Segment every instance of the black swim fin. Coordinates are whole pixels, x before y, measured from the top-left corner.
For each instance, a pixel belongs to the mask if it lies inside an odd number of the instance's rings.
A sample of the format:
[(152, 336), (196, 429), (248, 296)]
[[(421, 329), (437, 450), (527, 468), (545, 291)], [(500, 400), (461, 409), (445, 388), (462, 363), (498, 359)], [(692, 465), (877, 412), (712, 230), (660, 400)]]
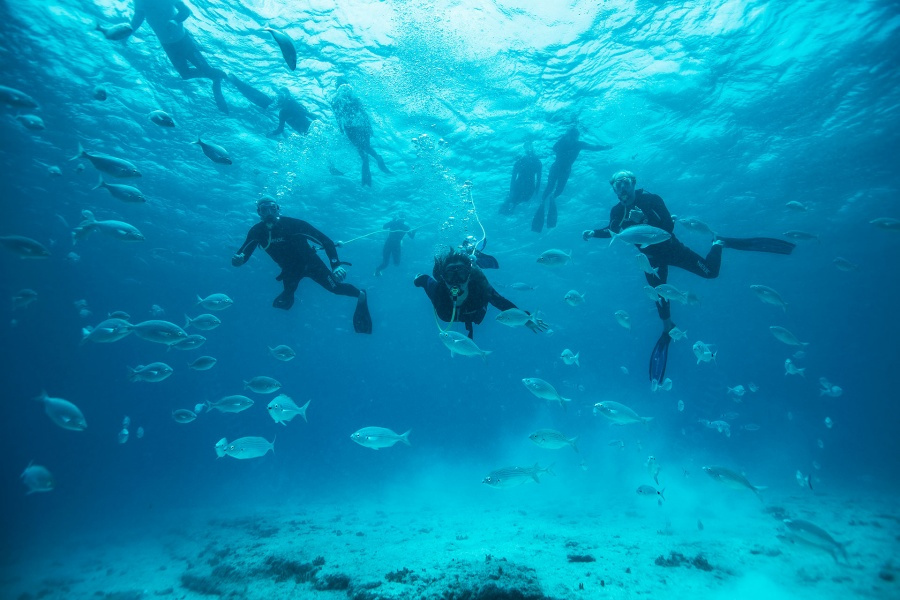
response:
[(543, 198), (537, 210), (534, 215), (532, 222), (531, 228), (533, 232), (541, 233), (544, 223), (544, 219), (545, 203)]
[(650, 357), (649, 370), (649, 375), (651, 382), (655, 380), (658, 383), (662, 383), (664, 378), (666, 369), (668, 348), (671, 338), (668, 331), (664, 331), (656, 343)]
[(480, 252), (476, 252), (476, 264), (479, 268), (484, 269), (500, 269), (499, 263), (495, 257)]
[(722, 241), (725, 248), (746, 251), (751, 251), (771, 253), (786, 255), (791, 254), (796, 245), (791, 242), (774, 238), (767, 238), (763, 237), (755, 238), (742, 238), (720, 237), (718, 239)]
[(557, 223), (558, 218), (557, 209), (556, 203), (554, 198), (551, 198), (547, 213), (547, 228), (555, 228)]
[(356, 308), (353, 317), (353, 323), (354, 329), (357, 333), (372, 334), (372, 323), (367, 304), (367, 292), (361, 289)]

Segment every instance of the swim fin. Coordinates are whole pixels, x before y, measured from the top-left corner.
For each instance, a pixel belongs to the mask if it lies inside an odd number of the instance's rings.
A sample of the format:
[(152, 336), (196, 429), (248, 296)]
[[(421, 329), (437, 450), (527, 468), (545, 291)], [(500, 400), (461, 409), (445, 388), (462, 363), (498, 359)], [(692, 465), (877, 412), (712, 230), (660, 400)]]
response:
[(656, 343), (650, 357), (649, 370), (649, 376), (651, 381), (662, 383), (664, 378), (666, 369), (668, 348), (671, 338), (668, 331), (664, 331)]
[(557, 208), (555, 198), (551, 198), (547, 213), (547, 228), (555, 228), (558, 218)]
[(484, 269), (500, 269), (499, 263), (495, 257), (480, 252), (476, 252), (476, 264), (479, 268)]
[(747, 251), (751, 251), (771, 253), (787, 255), (791, 254), (796, 245), (794, 243), (774, 238), (767, 238), (763, 237), (755, 238), (742, 238), (720, 237), (718, 239), (722, 241), (725, 248)]
[(353, 317), (353, 323), (354, 329), (357, 333), (372, 334), (372, 323), (367, 304), (367, 294), (365, 290), (361, 290), (358, 299), (356, 308)]
[(533, 232), (541, 233), (544, 223), (544, 219), (545, 203), (543, 198), (537, 210), (534, 215), (532, 222), (531, 228)]

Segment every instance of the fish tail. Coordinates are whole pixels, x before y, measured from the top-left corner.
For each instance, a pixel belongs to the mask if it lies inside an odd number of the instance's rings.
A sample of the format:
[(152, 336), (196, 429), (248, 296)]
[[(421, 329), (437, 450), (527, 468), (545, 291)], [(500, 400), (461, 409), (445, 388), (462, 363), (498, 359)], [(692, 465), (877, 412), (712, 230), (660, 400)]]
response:
[(42, 389), (39, 395), (33, 398), (33, 400), (38, 401), (44, 401), (48, 396), (45, 390), (43, 389)]
[(128, 375), (128, 379), (131, 383), (137, 380), (137, 371), (131, 367), (127, 367), (128, 371), (129, 371)]
[(185, 316), (186, 322), (183, 328), (183, 329), (187, 329), (191, 324), (192, 323), (192, 319), (186, 314), (183, 316)]
[(69, 159), (70, 161), (77, 160), (80, 158), (82, 158), (85, 154), (84, 150), (80, 142), (78, 142), (77, 153), (75, 156)]
[(99, 189), (103, 187), (107, 187), (105, 182), (102, 178), (102, 176), (100, 176), (97, 185), (92, 188), (91, 191), (93, 191)]
[(276, 434), (273, 438), (272, 442), (270, 443), (270, 447), (273, 454), (275, 453), (275, 442), (277, 438), (277, 436)]
[(306, 416), (306, 411), (311, 401), (307, 401), (299, 410), (300, 415), (303, 417), (305, 422), (309, 422)]
[(490, 351), (486, 350), (487, 351), (482, 351), (482, 355), (481, 355), (484, 362), (487, 362), (487, 356), (491, 354), (494, 351)]
[(409, 441), (408, 437), (411, 432), (411, 428), (410, 430), (408, 430), (400, 436), (400, 441), (409, 446), (411, 445), (410, 441)]
[(569, 442), (571, 446), (575, 451), (580, 453), (580, 452), (577, 445), (577, 441), (578, 437), (577, 436), (573, 438), (569, 441)]
[(659, 492), (659, 496), (664, 500), (666, 500), (664, 496), (665, 487), (660, 491)]
[(574, 363), (577, 365), (575, 366), (580, 366), (579, 358), (580, 354), (580, 351), (578, 354), (577, 352), (574, 358)]

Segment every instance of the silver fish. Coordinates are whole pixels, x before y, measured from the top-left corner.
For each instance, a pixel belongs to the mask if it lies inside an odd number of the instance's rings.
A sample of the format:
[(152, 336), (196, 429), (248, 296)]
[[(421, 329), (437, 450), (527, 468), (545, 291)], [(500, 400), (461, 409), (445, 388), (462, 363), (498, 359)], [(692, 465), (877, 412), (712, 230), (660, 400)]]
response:
[(202, 314), (194, 318), (185, 315), (185, 324), (182, 328), (186, 330), (190, 325), (197, 329), (205, 331), (212, 330), (221, 325), (221, 320), (213, 314)]
[(443, 331), (438, 334), (442, 342), (450, 351), (451, 357), (456, 354), (471, 357), (479, 356), (485, 359), (492, 351), (481, 350), (471, 339), (464, 335), (454, 331)]
[(381, 427), (365, 427), (353, 433), (350, 437), (353, 441), (362, 446), (376, 450), (382, 448), (390, 447), (399, 442), (410, 445), (409, 436), (411, 429), (402, 434), (398, 434), (389, 429)]
[(123, 319), (115, 318), (110, 318), (103, 321), (93, 328), (82, 328), (82, 342), (89, 341), (97, 343), (110, 343), (118, 341), (130, 334), (135, 327)]
[(842, 556), (845, 562), (849, 561), (846, 549), (846, 544), (839, 543), (829, 534), (821, 528), (810, 522), (798, 519), (785, 519), (783, 522), (787, 528), (789, 541), (801, 543), (805, 545), (823, 550), (829, 553), (837, 563), (838, 561), (838, 555)]
[(805, 368), (800, 368), (796, 366), (790, 358), (786, 358), (784, 363), (785, 371), (785, 375), (800, 375), (805, 377)]
[(141, 203), (146, 202), (146, 199), (141, 191), (135, 187), (122, 184), (112, 184), (105, 182), (101, 176), (97, 185), (91, 191), (103, 188), (107, 189), (112, 196), (124, 202), (131, 203)]
[(560, 357), (566, 365), (573, 365), (580, 366), (579, 358), (581, 353), (574, 353), (569, 349), (564, 349)]
[(653, 479), (658, 486), (659, 484), (658, 477), (660, 470), (661, 470), (657, 460), (654, 456), (650, 455), (648, 458), (646, 465), (648, 472)]
[(522, 327), (532, 320), (532, 316), (522, 309), (512, 308), (503, 311), (496, 316), (495, 320), (502, 324), (511, 327)]
[(665, 242), (671, 238), (671, 233), (662, 229), (648, 225), (635, 225), (622, 230), (619, 234), (610, 231), (611, 237), (610, 246), (617, 240), (627, 243), (637, 245), (641, 248)]
[(629, 407), (614, 401), (605, 401), (594, 404), (595, 413), (599, 413), (616, 424), (622, 425), (636, 423), (646, 423), (653, 419), (653, 417), (640, 417), (634, 410)]
[(625, 310), (619, 310), (614, 313), (617, 322), (624, 328), (630, 330), (631, 328), (631, 321), (630, 316)]
[(751, 285), (750, 288), (763, 303), (782, 307), (785, 313), (788, 305), (783, 299), (777, 291), (769, 287), (762, 285)]
[(673, 341), (677, 341), (686, 338), (686, 331), (682, 331), (677, 327), (673, 327), (668, 333), (670, 337)]
[(22, 91), (12, 88), (4, 86), (0, 86), (0, 102), (9, 106), (17, 108), (26, 108), (33, 109), (38, 107), (38, 105), (32, 98)]
[(97, 220), (91, 211), (87, 210), (83, 210), (82, 215), (84, 219), (72, 232), (73, 240), (76, 241), (85, 238), (90, 234), (97, 231), (114, 238), (123, 241), (143, 241), (145, 238), (141, 232), (134, 226), (126, 222), (114, 220)]
[(675, 221), (692, 231), (709, 235), (715, 237), (715, 233), (708, 224), (698, 219), (691, 217), (684, 218), (680, 218)]
[(569, 446), (578, 453), (579, 451), (576, 445), (577, 437), (570, 438), (564, 434), (556, 430), (550, 429), (540, 429), (529, 436), (530, 440), (541, 448), (550, 449), (558, 449)]
[(167, 378), (173, 373), (173, 369), (167, 364), (160, 362), (156, 362), (145, 365), (140, 365), (134, 368), (129, 368), (130, 372), (128, 376), (129, 381), (136, 382), (142, 381), (145, 382), (160, 382)]
[(197, 141), (192, 143), (199, 145), (206, 156), (215, 163), (229, 165), (233, 163), (226, 149), (216, 144), (205, 142), (203, 142), (199, 136)]
[(188, 365), (190, 369), (201, 371), (209, 370), (215, 365), (217, 361), (214, 357), (206, 356), (201, 356)]
[(91, 153), (83, 149), (79, 142), (77, 155), (69, 160), (77, 160), (81, 158), (88, 159), (97, 170), (119, 178), (137, 177), (141, 177), (141, 174), (133, 164), (123, 159), (100, 153)]
[(169, 345), (176, 343), (188, 337), (188, 335), (183, 329), (171, 322), (160, 320), (147, 320), (132, 326), (133, 331), (136, 336), (147, 341)]
[(279, 345), (273, 348), (271, 347), (268, 348), (269, 353), (274, 357), (279, 360), (284, 361), (289, 361), (296, 357), (296, 353), (293, 349), (286, 345)]
[(725, 485), (734, 489), (748, 489), (752, 491), (762, 500), (760, 493), (765, 487), (754, 486), (742, 475), (726, 468), (715, 466), (708, 466), (701, 469), (715, 480)]
[(717, 353), (711, 350), (710, 346), (699, 340), (693, 344), (692, 349), (697, 359), (697, 363), (715, 361)]
[(198, 294), (197, 299), (197, 305), (201, 306), (209, 310), (219, 311), (227, 309), (233, 305), (233, 300), (225, 294), (221, 293), (214, 293), (205, 298), (201, 298)]
[(45, 129), (46, 127), (42, 119), (36, 115), (28, 114), (20, 114), (15, 117), (25, 128), (34, 131), (40, 131)]
[(852, 262), (845, 258), (841, 257), (836, 257), (832, 262), (837, 269), (846, 272), (850, 272), (855, 271), (859, 269), (859, 265)]
[(226, 455), (238, 459), (249, 459), (261, 457), (271, 451), (274, 453), (274, 447), (275, 439), (270, 442), (263, 437), (253, 436), (249, 436), (236, 439), (229, 443), (226, 443), (222, 451)]
[(181, 350), (191, 350), (201, 347), (207, 340), (207, 338), (201, 335), (196, 334), (192, 334), (168, 346), (169, 349), (174, 348)]
[(51, 255), (49, 250), (42, 244), (30, 238), (15, 235), (9, 236), (0, 236), (0, 245), (6, 248), (16, 254), (21, 258), (34, 259), (46, 258)]
[(546, 473), (554, 474), (551, 469), (553, 467), (541, 468), (537, 462), (531, 467), (522, 467), (516, 466), (506, 467), (490, 472), (481, 482), (495, 488), (505, 488), (517, 486), (529, 481), (540, 483), (539, 474)]
[(256, 393), (265, 394), (273, 393), (283, 386), (280, 382), (273, 378), (265, 376), (257, 376), (243, 382), (245, 390), (248, 389)]
[(176, 126), (174, 119), (167, 113), (161, 110), (155, 110), (150, 112), (148, 117), (150, 121), (162, 127), (173, 128)]
[(881, 229), (889, 231), (900, 231), (900, 220), (893, 218), (877, 218), (870, 221), (870, 223)]
[(561, 406), (565, 406), (563, 403), (571, 402), (571, 400), (560, 395), (556, 389), (550, 384), (542, 379), (534, 378), (525, 378), (521, 381), (531, 393), (537, 397), (549, 401), (554, 401), (559, 402)]
[(790, 201), (785, 204), (785, 207), (797, 212), (806, 212), (808, 209), (807, 205), (803, 204), (802, 202), (796, 201)]
[(13, 309), (24, 309), (38, 299), (38, 295), (37, 292), (31, 289), (22, 289), (14, 294), (12, 297)]
[(536, 261), (546, 266), (561, 266), (569, 263), (572, 259), (571, 252), (567, 253), (561, 250), (555, 249), (551, 249), (542, 253)]
[(38, 465), (34, 465), (32, 460), (28, 465), (20, 476), (28, 489), (26, 495), (42, 492), (48, 492), (53, 490), (55, 486), (55, 480), (51, 472), (45, 467)]
[(99, 22), (95, 24), (95, 31), (100, 31), (107, 40), (116, 41), (120, 41), (126, 39), (135, 32), (129, 23), (121, 23), (106, 27), (102, 27)]
[(585, 296), (577, 291), (573, 289), (566, 293), (564, 297), (564, 301), (571, 306), (577, 306), (582, 304), (585, 300)]
[(769, 328), (774, 337), (780, 341), (788, 345), (799, 346), (808, 346), (809, 342), (802, 342), (791, 332), (785, 328), (780, 326), (770, 326)]
[(87, 423), (80, 409), (72, 403), (64, 399), (49, 397), (43, 390), (40, 395), (34, 399), (43, 402), (46, 413), (55, 424), (64, 429), (76, 431), (84, 431), (87, 427)]
[(648, 485), (642, 485), (637, 488), (636, 492), (640, 495), (662, 498), (660, 499), (665, 500), (664, 495), (664, 489), (659, 491), (652, 486)]
[(297, 56), (293, 40), (286, 34), (272, 28), (266, 28), (263, 30), (270, 33), (280, 49), (283, 57), (289, 69), (293, 72), (296, 68)]
[(196, 413), (192, 411), (185, 409), (178, 409), (171, 412), (172, 419), (181, 424), (186, 424), (194, 421), (197, 417)]
[(277, 423), (284, 425), (296, 416), (299, 415), (307, 422), (306, 412), (310, 402), (309, 400), (300, 408), (291, 398), (284, 394), (280, 394), (271, 401), (267, 406), (268, 411), (273, 420)]
[(644, 273), (653, 275), (659, 277), (658, 271), (658, 267), (654, 268), (652, 267), (648, 257), (642, 253), (638, 253), (636, 256), (636, 260), (639, 267)]
[(669, 284), (660, 284), (654, 288), (655, 292), (662, 298), (666, 300), (678, 302), (682, 304), (688, 304), (688, 299), (686, 294), (673, 285)]
[(242, 395), (230, 395), (215, 401), (206, 401), (207, 410), (211, 410), (214, 408), (220, 412), (237, 413), (250, 408), (254, 403), (252, 399)]

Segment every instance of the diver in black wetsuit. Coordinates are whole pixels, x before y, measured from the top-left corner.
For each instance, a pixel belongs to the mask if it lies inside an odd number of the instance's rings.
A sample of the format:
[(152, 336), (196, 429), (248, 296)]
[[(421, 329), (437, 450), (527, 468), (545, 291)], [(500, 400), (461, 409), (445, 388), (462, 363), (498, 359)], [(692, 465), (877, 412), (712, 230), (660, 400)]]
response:
[[(611, 238), (611, 232), (616, 234), (633, 225), (649, 225), (669, 232), (671, 236), (668, 240), (638, 249), (649, 258), (650, 267), (658, 269), (658, 276), (651, 273), (644, 274), (648, 282), (653, 288), (666, 283), (669, 265), (680, 268), (707, 279), (713, 279), (719, 275), (723, 248), (781, 254), (790, 254), (795, 247), (793, 243), (773, 238), (740, 238), (716, 237), (707, 256), (703, 257), (691, 250), (674, 236), (674, 222), (661, 197), (641, 189), (635, 189), (636, 177), (631, 171), (619, 171), (610, 178), (610, 183), (620, 202), (610, 210), (610, 223), (606, 228), (584, 231), (582, 236), (585, 241), (591, 238)], [(671, 316), (669, 300), (660, 297), (656, 307), (663, 322), (663, 332), (651, 357), (651, 380), (663, 381), (667, 349), (670, 340), (669, 331), (674, 328)]]
[[(513, 303), (498, 293), (490, 284), (480, 268), (472, 264), (470, 256), (466, 253), (450, 250), (447, 254), (435, 257), (433, 272), (434, 277), (424, 274), (418, 275), (414, 281), (414, 286), (423, 288), (431, 301), (437, 317), (446, 322), (461, 322), (465, 324), (469, 339), (473, 337), (473, 324), (480, 324), (486, 315), (488, 303), (502, 311), (517, 308)], [(527, 327), (536, 333), (547, 330), (548, 326), (541, 319), (534, 318), (526, 323)]]
[(279, 89), (276, 101), (276, 105), (279, 110), (279, 123), (277, 128), (266, 135), (271, 139), (282, 134), (284, 130), (285, 124), (290, 125), (299, 135), (306, 135), (309, 129), (311, 122), (315, 120), (315, 116), (304, 108), (300, 103), (291, 96), (290, 91), (283, 87)]
[(220, 69), (212, 68), (206, 60), (193, 37), (184, 27), (183, 22), (192, 15), (191, 10), (180, 0), (134, 0), (134, 14), (130, 23), (133, 32), (138, 30), (145, 20), (154, 31), (171, 63), (182, 79), (205, 78), (212, 80), (212, 88), (216, 103), (220, 111), (227, 114), (229, 110), (221, 91), (221, 82), (226, 74)]
[(541, 203), (534, 216), (532, 223), (532, 230), (536, 232), (543, 231), (545, 203), (549, 196), (550, 202), (547, 211), (547, 227), (552, 228), (556, 226), (558, 217), (555, 199), (564, 192), (573, 165), (581, 150), (608, 150), (613, 146), (600, 144), (588, 144), (579, 140), (579, 132), (577, 126), (572, 126), (553, 146), (556, 157), (548, 172), (548, 180), (542, 196)]
[[(344, 282), (346, 271), (338, 257), (334, 242), (307, 222), (302, 220), (280, 216), (280, 208), (273, 198), (264, 197), (257, 203), (257, 212), (262, 220), (251, 228), (245, 241), (232, 258), (232, 265), (238, 267), (247, 262), (257, 246), (262, 247), (282, 269), (276, 280), (283, 282), (284, 290), (273, 302), (274, 307), (289, 310), (294, 302), (294, 294), (301, 280), (307, 276), (332, 293), (357, 298), (357, 306), (353, 318), (354, 330), (359, 333), (372, 333), (372, 324), (368, 309), (366, 292)], [(331, 269), (318, 257), (309, 242), (320, 245), (329, 258)]]
[(376, 277), (380, 276), (382, 271), (388, 266), (392, 257), (395, 265), (399, 265), (401, 253), (401, 242), (404, 236), (408, 235), (411, 239), (415, 237), (415, 230), (411, 230), (409, 226), (405, 223), (405, 216), (401, 214), (397, 217), (384, 225), (382, 228), (389, 231), (388, 236), (384, 244), (382, 253), (383, 257), (382, 263), (377, 267), (374, 273)]
[(369, 155), (376, 159), (379, 169), (386, 173), (390, 173), (382, 158), (371, 146), (370, 139), (373, 132), (370, 119), (358, 97), (353, 92), (351, 87), (345, 83), (341, 83), (331, 104), (338, 124), (340, 131), (345, 134), (357, 150), (362, 161), (362, 185), (371, 186), (371, 174), (369, 164)]
[(516, 206), (531, 199), (537, 192), (540, 186), (542, 170), (542, 163), (534, 154), (532, 142), (528, 141), (524, 145), (526, 153), (517, 159), (513, 168), (508, 197), (499, 210), (501, 214), (512, 214)]

